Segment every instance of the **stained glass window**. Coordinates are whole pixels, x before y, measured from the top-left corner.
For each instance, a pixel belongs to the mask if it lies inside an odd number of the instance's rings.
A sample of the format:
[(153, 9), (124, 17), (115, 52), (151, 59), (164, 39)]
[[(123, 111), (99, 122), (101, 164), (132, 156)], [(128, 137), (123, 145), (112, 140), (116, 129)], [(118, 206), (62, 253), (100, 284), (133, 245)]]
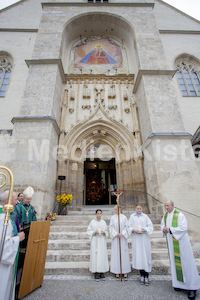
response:
[(12, 66), (8, 59), (6, 58), (0, 58), (0, 97), (5, 97), (6, 90), (8, 85), (11, 73)]
[(194, 72), (193, 66), (190, 65), (183, 62), (178, 66), (178, 69), (176, 73), (178, 78), (179, 83), (182, 94), (182, 96), (191, 96), (195, 97), (196, 96), (200, 96), (200, 79), (197, 72), (195, 70)]

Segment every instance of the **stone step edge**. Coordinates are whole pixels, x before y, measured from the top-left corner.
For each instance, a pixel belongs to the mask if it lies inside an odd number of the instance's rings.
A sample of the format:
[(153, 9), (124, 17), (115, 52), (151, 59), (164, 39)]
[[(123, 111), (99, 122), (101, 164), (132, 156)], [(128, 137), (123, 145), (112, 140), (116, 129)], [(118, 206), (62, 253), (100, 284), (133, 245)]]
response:
[[(45, 269), (68, 269), (66, 268), (75, 269), (87, 269), (88, 271), (89, 265), (89, 261), (87, 262), (83, 261), (85, 262), (46, 262), (45, 267)], [(154, 260), (154, 263), (157, 263), (159, 266), (161, 262), (163, 264), (161, 265), (169, 266), (169, 264), (170, 264), (168, 259), (164, 260), (164, 258), (162, 261), (158, 260)]]
[[(83, 280), (90, 281), (94, 279), (94, 278), (93, 274), (85, 276), (86, 275), (79, 276), (81, 275), (44, 275), (44, 280), (64, 280), (66, 281), (71, 280), (69, 281), (78, 280), (78, 281)], [(151, 275), (150, 273), (149, 281), (171, 281), (171, 275)], [(131, 273), (128, 277), (128, 280), (133, 281), (137, 281), (140, 279), (140, 275), (132, 274)], [(110, 281), (111, 280), (116, 281), (114, 275), (109, 272), (110, 273), (105, 273), (106, 279)]]
[[(45, 265), (45, 269), (69, 269), (67, 268), (74, 269), (87, 269), (88, 271), (89, 266), (89, 262), (46, 262)], [(152, 268), (154, 268), (158, 267), (162, 265), (163, 266), (169, 267), (170, 265), (169, 259), (163, 259), (161, 260), (156, 260), (152, 261)], [(197, 267), (200, 267), (200, 259), (195, 259), (195, 260)]]
[[(90, 240), (85, 238), (86, 239), (80, 239), (76, 240), (72, 239), (51, 239), (47, 242), (50, 244), (54, 244), (56, 243), (58, 244), (62, 243), (64, 244), (81, 243), (90, 243)], [(166, 243), (166, 239), (162, 237), (158, 238), (160, 237), (155, 237), (151, 239), (151, 242), (159, 242)], [(107, 243), (111, 243), (112, 240), (111, 239), (107, 239)], [(132, 241), (131, 239), (127, 239), (128, 243), (131, 243)]]
[[(89, 234), (88, 236), (87, 231), (58, 231), (54, 232), (56, 231), (52, 232), (50, 231), (49, 235), (49, 239), (52, 237), (50, 236), (56, 235), (54, 236), (65, 235), (77, 235), (75, 236), (80, 235), (80, 236), (82, 235), (86, 235), (89, 239)], [(159, 230), (155, 230), (152, 234), (150, 238), (152, 238), (156, 235), (162, 235), (163, 238), (163, 235), (161, 231)]]
[[(61, 255), (63, 254), (68, 255), (66, 254), (71, 255), (86, 255), (90, 254), (90, 249), (76, 250), (70, 250), (68, 249), (64, 250), (60, 250), (51, 249), (47, 250), (47, 255)], [(151, 250), (151, 253), (157, 253), (155, 254), (159, 253), (158, 254), (162, 252), (162, 254), (168, 253), (168, 249), (167, 248), (163, 248), (157, 249), (159, 248), (155, 248)], [(108, 249), (108, 254), (111, 253), (111, 249)], [(132, 253), (132, 250), (130, 249), (129, 253)]]

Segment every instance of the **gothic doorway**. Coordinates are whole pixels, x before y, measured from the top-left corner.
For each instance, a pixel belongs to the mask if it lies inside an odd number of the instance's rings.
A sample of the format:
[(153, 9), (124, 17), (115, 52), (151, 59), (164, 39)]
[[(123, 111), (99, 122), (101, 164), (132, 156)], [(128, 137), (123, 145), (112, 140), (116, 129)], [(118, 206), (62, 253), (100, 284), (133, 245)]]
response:
[(116, 188), (116, 176), (115, 159), (113, 158), (108, 161), (103, 161), (99, 159), (94, 159), (92, 162), (90, 159), (86, 159), (84, 166), (84, 186), (83, 191), (84, 195), (84, 205), (110, 205), (116, 203), (115, 196), (111, 195), (111, 190)]

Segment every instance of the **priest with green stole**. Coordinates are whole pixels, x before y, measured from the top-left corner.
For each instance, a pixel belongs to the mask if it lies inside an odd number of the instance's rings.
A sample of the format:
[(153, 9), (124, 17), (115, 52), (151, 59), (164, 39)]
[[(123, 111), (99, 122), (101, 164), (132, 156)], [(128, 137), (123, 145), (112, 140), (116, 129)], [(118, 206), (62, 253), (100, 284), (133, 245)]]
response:
[(200, 279), (195, 262), (189, 238), (187, 231), (187, 221), (185, 217), (178, 209), (174, 207), (174, 203), (171, 201), (166, 201), (165, 204), (166, 213), (163, 217), (161, 223), (161, 228), (162, 232), (166, 235), (169, 251), (170, 260), (172, 277), (172, 284), (175, 290), (175, 291), (182, 290), (188, 290), (188, 299), (195, 299), (196, 295), (196, 290), (200, 289)]
[(17, 213), (19, 221), (19, 223), (22, 229), (23, 228), (29, 226), (32, 221), (36, 221), (36, 212), (33, 206), (30, 204), (33, 196), (34, 192), (33, 188), (30, 186), (26, 188), (23, 193), (24, 195), (24, 200), (18, 204), (17, 204), (15, 208), (15, 212)]

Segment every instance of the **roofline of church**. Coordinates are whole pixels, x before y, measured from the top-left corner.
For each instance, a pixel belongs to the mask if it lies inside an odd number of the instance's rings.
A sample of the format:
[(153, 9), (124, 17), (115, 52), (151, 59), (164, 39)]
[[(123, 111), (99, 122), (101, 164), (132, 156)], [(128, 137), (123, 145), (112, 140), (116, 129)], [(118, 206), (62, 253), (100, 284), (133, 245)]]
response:
[[(63, 5), (78, 6), (83, 5), (85, 6), (87, 4), (90, 6), (129, 6), (136, 6), (137, 4), (141, 6), (149, 6), (154, 7), (155, 3), (156, 2), (152, 3), (82, 3), (72, 3), (74, 2), (68, 3), (64, 3), (56, 2), (58, 3), (56, 4)], [(174, 10), (187, 17), (199, 23), (200, 23), (200, 20), (198, 20), (195, 18), (183, 12), (177, 8), (161, 0), (155, 0), (162, 4), (169, 7)], [(14, 3), (9, 6), (5, 7), (2, 9), (0, 9), (0, 13), (3, 11), (8, 9), (14, 6), (16, 6), (27, 0), (21, 0), (21, 1)], [(51, 4), (55, 5), (56, 3), (54, 2), (48, 3), (50, 2), (43, 3), (45, 2), (41, 2), (42, 7), (46, 5), (51, 5)]]
[(146, 7), (150, 7), (154, 8), (155, 3), (138, 3), (140, 2), (134, 3), (92, 3), (76, 2), (78, 3), (70, 2), (66, 2), (68, 3), (62, 2), (41, 2), (42, 8), (46, 6), (86, 6), (86, 5), (91, 7), (93, 6), (95, 7), (100, 6), (98, 7), (107, 6), (125, 6)]
[(185, 16), (199, 23), (200, 23), (200, 21), (184, 12), (177, 8), (161, 0), (155, 0), (162, 4), (169, 7), (178, 12), (184, 16)]

